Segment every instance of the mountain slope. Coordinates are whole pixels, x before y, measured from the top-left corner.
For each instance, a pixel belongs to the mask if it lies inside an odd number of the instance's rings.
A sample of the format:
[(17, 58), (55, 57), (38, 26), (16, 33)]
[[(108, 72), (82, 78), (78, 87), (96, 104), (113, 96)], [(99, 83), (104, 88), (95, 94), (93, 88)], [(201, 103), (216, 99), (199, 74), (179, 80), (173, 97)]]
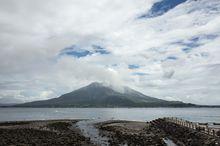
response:
[(147, 96), (141, 93), (127, 87), (125, 88), (123, 93), (115, 91), (111, 87), (105, 86), (100, 83), (95, 82), (87, 86), (74, 91), (63, 95), (57, 98), (46, 100), (31, 102), (17, 105), (15, 106), (26, 107), (156, 107), (163, 106), (161, 107), (172, 106), (190, 106), (190, 104), (186, 104), (181, 102), (172, 101), (167, 101)]
[(14, 105), (24, 103), (23, 101), (12, 97), (2, 97), (4, 98), (0, 98), (0, 106), (3, 107)]

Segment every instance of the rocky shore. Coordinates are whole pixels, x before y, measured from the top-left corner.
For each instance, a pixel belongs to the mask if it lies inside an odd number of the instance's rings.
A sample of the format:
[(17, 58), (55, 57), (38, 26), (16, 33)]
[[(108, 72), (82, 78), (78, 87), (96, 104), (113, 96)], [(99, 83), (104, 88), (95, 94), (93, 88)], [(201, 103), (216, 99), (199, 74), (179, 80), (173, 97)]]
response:
[(120, 121), (111, 121), (99, 123), (97, 126), (102, 132), (100, 133), (104, 136), (105, 136), (109, 137), (109, 141), (110, 145), (126, 145), (137, 146), (135, 145), (142, 146), (166, 146), (164, 145), (173, 146), (220, 146), (220, 137), (214, 137), (210, 135), (205, 134), (198, 130), (195, 130), (185, 127), (179, 125), (171, 122), (167, 122), (166, 120), (162, 119), (158, 119), (150, 122), (142, 122)]
[[(88, 120), (84, 120), (86, 122), (82, 122), (83, 120), (56, 120), (34, 121), (6, 122), (0, 123), (0, 146), (52, 146), (63, 146), (61, 145), (70, 146), (83, 146), (104, 145), (117, 146), (121, 145), (128, 146), (191, 146), (220, 146), (220, 138), (211, 136), (196, 130), (190, 129), (162, 119), (158, 119), (150, 122), (122, 121), (115, 120), (100, 122), (93, 123), (92, 122), (93, 126), (89, 125), (90, 126), (82, 125), (83, 124), (91, 124)], [(105, 144), (101, 143), (99, 144), (92, 141), (99, 136), (89, 137), (91, 133), (95, 133), (93, 127), (97, 129), (101, 137), (106, 137), (108, 141)], [(84, 129), (80, 129), (79, 125), (84, 126)], [(87, 126), (88, 130), (84, 131)], [(87, 135), (84, 134), (88, 131)], [(93, 130), (90, 133), (89, 130)]]
[(109, 141), (110, 145), (118, 146), (120, 145), (139, 146), (166, 146), (166, 145), (163, 139), (164, 135), (160, 132), (160, 130), (152, 126), (151, 125), (150, 123), (142, 122), (122, 121), (108, 121), (106, 122), (105, 122), (97, 124), (97, 126), (102, 132), (100, 133), (104, 136), (105, 136), (109, 137)]
[(78, 121), (76, 120), (52, 120), (50, 121), (40, 121), (18, 122), (10, 122), (0, 123), (0, 146), (33, 146), (60, 146), (64, 145), (69, 146), (67, 145), (72, 146), (72, 145), (77, 146), (85, 145), (86, 146), (91, 146), (94, 144), (91, 144), (89, 139), (84, 137), (74, 125)]
[(201, 129), (196, 129), (196, 130), (185, 127), (171, 122), (167, 122), (166, 120), (162, 119), (158, 119), (150, 122), (152, 126), (158, 129), (166, 135), (166, 136), (171, 138), (177, 145), (184, 146), (220, 146), (220, 137), (214, 137), (210, 135), (204, 133), (199, 130)]

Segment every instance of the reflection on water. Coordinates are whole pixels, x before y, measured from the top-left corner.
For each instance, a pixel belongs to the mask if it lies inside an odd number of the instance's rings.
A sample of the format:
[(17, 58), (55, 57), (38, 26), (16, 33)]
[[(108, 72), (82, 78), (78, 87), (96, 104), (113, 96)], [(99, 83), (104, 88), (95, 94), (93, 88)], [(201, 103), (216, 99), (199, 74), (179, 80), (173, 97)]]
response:
[(167, 146), (177, 146), (173, 141), (167, 138), (165, 138), (163, 139)]
[(90, 139), (93, 143), (94, 144), (100, 145), (103, 146), (107, 146), (109, 145), (108, 140), (108, 138), (107, 137), (103, 137), (99, 134), (99, 130), (94, 126), (95, 123), (100, 122), (102, 121), (90, 120), (84, 120), (77, 122), (76, 125), (81, 131), (85, 137), (91, 138)]
[(164, 117), (172, 117), (170, 116), (182, 118), (190, 121), (201, 122), (216, 122), (220, 123), (220, 108), (0, 108), (0, 121), (28, 120), (59, 119), (99, 119), (106, 120), (113, 119), (141, 121), (149, 121), (157, 118)]

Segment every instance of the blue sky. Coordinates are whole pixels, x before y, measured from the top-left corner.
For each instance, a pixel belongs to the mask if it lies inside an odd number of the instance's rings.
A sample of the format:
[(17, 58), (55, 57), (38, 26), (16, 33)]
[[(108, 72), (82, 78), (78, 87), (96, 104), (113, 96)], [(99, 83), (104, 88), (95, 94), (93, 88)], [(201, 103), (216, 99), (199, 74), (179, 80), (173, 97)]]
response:
[(164, 14), (170, 10), (171, 10), (177, 6), (187, 1), (188, 0), (161, 0), (157, 2), (156, 2), (151, 6), (150, 10), (149, 10), (144, 14), (143, 14), (137, 18), (141, 19), (144, 19), (156, 17), (160, 16)]
[(137, 0), (104, 0), (100, 1), (94, 0), (60, 0), (46, 1), (40, 0), (36, 1), (32, 0), (9, 0), (5, 1), (1, 0), (0, 6), (0, 98), (9, 99), (11, 98), (23, 101), (29, 101), (53, 98), (81, 87), (95, 81), (102, 82), (115, 86), (115, 89), (122, 91), (124, 85), (127, 85), (150, 96), (168, 100), (178, 100), (201, 104), (220, 104), (220, 78), (219, 78), (220, 66), (220, 0)]

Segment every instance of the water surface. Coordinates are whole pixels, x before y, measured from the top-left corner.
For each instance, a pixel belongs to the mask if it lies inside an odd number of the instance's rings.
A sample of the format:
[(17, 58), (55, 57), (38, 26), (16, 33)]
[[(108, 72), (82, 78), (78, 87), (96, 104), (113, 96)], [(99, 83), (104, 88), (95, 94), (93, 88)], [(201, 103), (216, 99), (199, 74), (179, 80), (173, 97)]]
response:
[(78, 122), (77, 121), (76, 126), (81, 130), (82, 134), (86, 137), (89, 137), (92, 143), (96, 145), (107, 146), (109, 146), (110, 145), (108, 141), (109, 139), (106, 137), (100, 135), (99, 131), (100, 130), (95, 127), (96, 122), (97, 123), (102, 121), (99, 120), (82, 120)]
[(107, 120), (114, 119), (138, 121), (149, 121), (157, 118), (164, 117), (177, 117), (196, 122), (220, 122), (220, 108), (0, 108), (0, 121), (7, 121), (34, 120), (57, 119), (98, 119)]

